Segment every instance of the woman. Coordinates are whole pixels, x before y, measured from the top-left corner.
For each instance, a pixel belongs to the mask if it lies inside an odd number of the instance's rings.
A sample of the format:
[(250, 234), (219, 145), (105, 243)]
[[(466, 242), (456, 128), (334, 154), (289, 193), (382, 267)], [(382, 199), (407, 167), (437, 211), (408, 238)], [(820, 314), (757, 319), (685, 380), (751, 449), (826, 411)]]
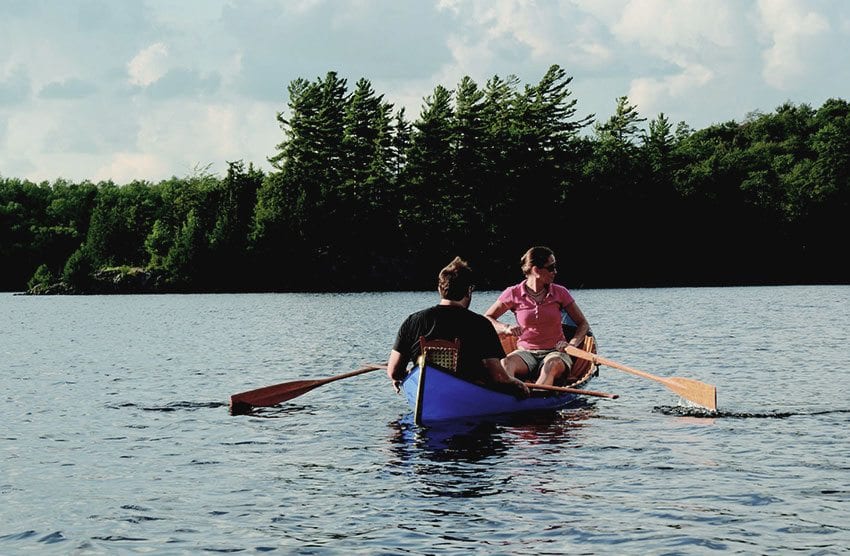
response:
[[(501, 361), (510, 375), (536, 379), (536, 384), (553, 385), (562, 375), (570, 383), (575, 377), (569, 376), (573, 361), (564, 351), (568, 343), (574, 346), (582, 345), (590, 325), (568, 290), (564, 287), (554, 283), (557, 272), (555, 255), (551, 249), (541, 246), (529, 248), (521, 260), (525, 280), (504, 290), (485, 315), (493, 324), (499, 334), (518, 336), (518, 349)], [(575, 333), (569, 341), (565, 338), (562, 326), (562, 310), (566, 312), (576, 325)], [(517, 324), (512, 325), (499, 322), (498, 318), (510, 309), (516, 316)]]

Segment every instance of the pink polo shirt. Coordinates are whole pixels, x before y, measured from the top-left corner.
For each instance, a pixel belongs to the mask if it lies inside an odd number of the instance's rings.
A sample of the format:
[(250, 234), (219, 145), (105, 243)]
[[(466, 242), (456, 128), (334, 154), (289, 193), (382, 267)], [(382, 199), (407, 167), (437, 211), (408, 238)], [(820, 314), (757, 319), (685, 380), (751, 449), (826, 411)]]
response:
[(518, 340), (518, 346), (524, 349), (553, 349), (556, 343), (565, 339), (561, 323), (561, 309), (573, 303), (574, 299), (566, 288), (557, 284), (550, 284), (546, 297), (538, 304), (527, 294), (524, 281), (504, 290), (497, 300), (502, 303), (515, 314), (517, 322), (524, 330)]

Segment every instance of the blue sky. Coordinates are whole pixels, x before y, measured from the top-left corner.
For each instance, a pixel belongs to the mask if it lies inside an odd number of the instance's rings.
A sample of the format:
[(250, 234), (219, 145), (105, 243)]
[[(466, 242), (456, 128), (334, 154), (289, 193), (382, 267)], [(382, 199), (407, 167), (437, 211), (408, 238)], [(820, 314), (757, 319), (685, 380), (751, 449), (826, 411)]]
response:
[(610, 117), (620, 96), (626, 95), (649, 120), (664, 112), (673, 123), (684, 121), (696, 129), (731, 120), (742, 121), (752, 111), (770, 112), (786, 101), (818, 107), (828, 98), (850, 99), (850, 0), (146, 0), (0, 0), (0, 177), (34, 180), (158, 180), (189, 175), (199, 168), (223, 175), (228, 160), (251, 162), (265, 170), (282, 136), (275, 114), (286, 109), (286, 86), (298, 77), (316, 80), (332, 70), (348, 80), (350, 90), (361, 76), (413, 121), (436, 84), (453, 90), (466, 74), (483, 86), (490, 77), (516, 75), (524, 85), (536, 83), (553, 63), (562, 66), (573, 79), (571, 87), (580, 115), (595, 114), (599, 121)]

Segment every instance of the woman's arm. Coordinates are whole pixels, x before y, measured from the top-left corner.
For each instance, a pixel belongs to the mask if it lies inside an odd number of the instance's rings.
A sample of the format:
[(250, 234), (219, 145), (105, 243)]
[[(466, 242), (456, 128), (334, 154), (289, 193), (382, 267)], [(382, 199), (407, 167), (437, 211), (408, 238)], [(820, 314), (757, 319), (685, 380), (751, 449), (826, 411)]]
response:
[(576, 347), (582, 345), (582, 343), (589, 330), (589, 324), (576, 302), (574, 302), (566, 306), (565, 310), (576, 325), (576, 329), (573, 337), (567, 342)]
[(521, 327), (518, 325), (513, 325), (499, 322), (498, 318), (506, 312), (509, 308), (502, 302), (497, 300), (493, 304), (484, 314), (484, 315), (493, 325), (498, 334), (503, 335), (512, 335), (519, 336), (521, 333)]

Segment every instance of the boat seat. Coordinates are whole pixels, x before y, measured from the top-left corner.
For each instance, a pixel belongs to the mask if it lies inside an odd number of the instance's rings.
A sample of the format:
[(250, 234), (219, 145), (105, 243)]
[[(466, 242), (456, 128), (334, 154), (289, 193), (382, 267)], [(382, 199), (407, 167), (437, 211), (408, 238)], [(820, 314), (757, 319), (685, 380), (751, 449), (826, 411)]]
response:
[[(510, 334), (499, 334), (499, 338), (506, 356), (507, 355), (518, 349), (517, 340), (519, 339), (515, 336)], [(589, 331), (584, 340), (583, 345), (578, 347), (589, 352), (595, 352), (595, 346), (592, 331)], [(565, 326), (565, 337), (570, 338), (575, 329), (573, 328), (568, 334)]]
[(437, 339), (426, 340), (424, 336), (420, 336), (419, 340), (420, 346), (420, 366), (421, 368), (422, 358), (426, 362), (448, 371), (455, 373), (457, 372), (458, 355), (460, 347), (460, 341), (458, 337), (453, 341)]
[(517, 341), (518, 339), (517, 337), (511, 334), (499, 334), (499, 338), (506, 356), (507, 355), (518, 349)]
[[(582, 378), (590, 372), (595, 371), (595, 368), (591, 362), (585, 359), (572, 357), (573, 361), (573, 365), (571, 375), (578, 378)], [(597, 351), (595, 340), (591, 332), (589, 332), (584, 339), (583, 345), (578, 347), (583, 350), (592, 353), (596, 353)]]

